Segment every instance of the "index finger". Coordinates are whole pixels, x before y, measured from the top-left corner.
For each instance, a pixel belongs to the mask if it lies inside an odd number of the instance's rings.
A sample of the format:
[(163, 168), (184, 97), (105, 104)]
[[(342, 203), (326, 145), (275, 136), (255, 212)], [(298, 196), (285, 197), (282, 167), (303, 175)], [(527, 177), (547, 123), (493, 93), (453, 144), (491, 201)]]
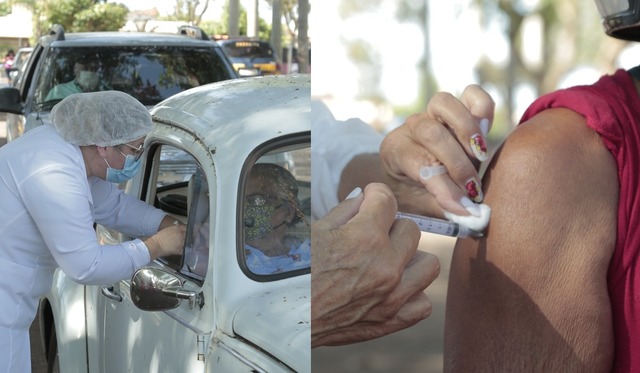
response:
[[(488, 160), (485, 137), (493, 119), (494, 103), (489, 94), (477, 85), (470, 85), (465, 90), (459, 100), (451, 94), (442, 92), (435, 95), (430, 100), (426, 110), (428, 116), (445, 125), (450, 129), (468, 156), (481, 161)], [(447, 154), (444, 147), (435, 147), (430, 149), (442, 163), (447, 164)]]

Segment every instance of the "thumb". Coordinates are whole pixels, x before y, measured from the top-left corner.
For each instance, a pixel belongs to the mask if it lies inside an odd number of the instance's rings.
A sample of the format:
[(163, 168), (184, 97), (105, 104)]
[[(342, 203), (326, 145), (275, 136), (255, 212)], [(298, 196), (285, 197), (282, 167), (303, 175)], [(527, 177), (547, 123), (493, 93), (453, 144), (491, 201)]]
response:
[(335, 229), (345, 224), (357, 214), (364, 199), (361, 188), (357, 187), (347, 196), (345, 200), (328, 212), (325, 216), (314, 223), (315, 228), (326, 230)]

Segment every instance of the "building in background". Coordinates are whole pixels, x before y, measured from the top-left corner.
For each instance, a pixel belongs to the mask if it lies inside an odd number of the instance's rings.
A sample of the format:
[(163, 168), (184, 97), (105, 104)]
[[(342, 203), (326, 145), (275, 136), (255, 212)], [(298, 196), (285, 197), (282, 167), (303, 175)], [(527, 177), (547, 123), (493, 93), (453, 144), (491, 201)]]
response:
[(10, 12), (3, 16), (0, 16), (0, 52), (4, 55), (8, 49), (12, 49), (16, 52), (20, 47), (28, 47), (33, 33), (32, 18), (32, 13), (24, 6), (20, 4), (14, 4), (6, 11)]

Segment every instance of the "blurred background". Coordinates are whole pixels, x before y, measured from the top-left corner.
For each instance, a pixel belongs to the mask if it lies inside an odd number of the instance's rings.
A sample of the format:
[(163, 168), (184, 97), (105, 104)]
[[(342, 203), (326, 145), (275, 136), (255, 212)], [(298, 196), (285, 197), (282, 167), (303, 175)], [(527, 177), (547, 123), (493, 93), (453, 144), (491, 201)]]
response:
[[(567, 86), (593, 83), (603, 74), (613, 73), (617, 68), (630, 68), (640, 63), (640, 45), (606, 37), (594, 1), (568, 0), (325, 0), (313, 3), (309, 25), (315, 30), (312, 81), (312, 95), (325, 101), (338, 119), (359, 117), (383, 133), (401, 124), (408, 115), (425, 109), (427, 101), (435, 92), (444, 91), (459, 95), (469, 83), (481, 84), (496, 100), (496, 115), (489, 140), (493, 150), (514, 126), (525, 109), (539, 95)], [(434, 306), (432, 315), (412, 328), (372, 341), (349, 346), (316, 348), (312, 353), (313, 372), (442, 372), (442, 346), (447, 279), (454, 239), (423, 234), (420, 248), (439, 256), (442, 268), (439, 278), (426, 291)]]
[(606, 36), (601, 27), (599, 14), (593, 1), (559, 0), (325, 0), (313, 4), (310, 20), (311, 27), (316, 30), (314, 45), (313, 95), (326, 101), (338, 118), (359, 117), (383, 131), (401, 123), (407, 115), (424, 109), (427, 101), (437, 90), (460, 94), (466, 85), (473, 83), (481, 84), (496, 99), (496, 118), (491, 136), (494, 140), (504, 136), (535, 97), (561, 87), (594, 82), (600, 75), (613, 72), (618, 67), (628, 68), (637, 65), (640, 55), (640, 48), (634, 43), (620, 41)]

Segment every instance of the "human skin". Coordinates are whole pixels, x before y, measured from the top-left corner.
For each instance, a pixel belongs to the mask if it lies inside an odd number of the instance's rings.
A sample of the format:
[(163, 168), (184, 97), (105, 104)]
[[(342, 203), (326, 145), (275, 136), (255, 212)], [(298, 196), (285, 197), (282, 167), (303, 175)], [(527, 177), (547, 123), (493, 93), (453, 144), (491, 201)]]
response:
[[(395, 213), (398, 206), (402, 211), (442, 217), (443, 209), (463, 216), (470, 214), (459, 202), (466, 196), (465, 185), (470, 179), (479, 180), (477, 170), (477, 156), (469, 145), (469, 138), (487, 132), (493, 117), (494, 103), (490, 96), (478, 86), (469, 86), (459, 100), (446, 93), (440, 93), (431, 101), (426, 111), (411, 116), (398, 132), (385, 138), (381, 150), (387, 157), (382, 157), (378, 154), (361, 154), (351, 159), (341, 174), (338, 196), (341, 201), (355, 188), (367, 185), (364, 194), (351, 201), (344, 202), (312, 226), (312, 346), (354, 343), (383, 336), (408, 327), (427, 317), (431, 312), (431, 304), (423, 291), (439, 274), (439, 263), (434, 255), (416, 251), (420, 235), (415, 224), (407, 221), (395, 221)], [(449, 172), (426, 180), (419, 178), (419, 168), (433, 165), (436, 161), (444, 164)], [(483, 130), (479, 122), (483, 118), (487, 120)], [(396, 151), (401, 146), (400, 157)]]
[[(493, 120), (494, 101), (483, 89), (476, 85), (470, 85), (463, 92), (459, 99), (448, 93), (442, 92), (435, 94), (429, 102), (425, 111), (409, 117), (404, 124), (385, 137), (380, 150), (383, 169), (378, 177), (390, 186), (394, 192), (401, 210), (441, 218), (444, 210), (462, 216), (470, 214), (460, 203), (462, 198), (471, 198), (477, 203), (482, 202), (481, 183), (477, 170), (480, 161), (486, 160), (489, 155), (489, 148), (482, 155), (470, 145), (471, 138), (481, 138), (486, 145), (485, 137)], [(420, 178), (420, 168), (442, 163), (447, 168), (447, 173), (426, 179)], [(475, 183), (481, 194), (474, 198), (467, 189), (471, 180)], [(352, 168), (347, 171), (356, 174)], [(370, 169), (376, 168), (370, 164)], [(480, 123), (485, 122), (484, 128)]]
[[(458, 239), (452, 259), (446, 310), (444, 370), (448, 372), (547, 371), (610, 372), (613, 360), (613, 326), (606, 279), (608, 268), (615, 246), (619, 186), (616, 163), (598, 135), (587, 126), (583, 117), (567, 109), (551, 109), (538, 114), (512, 132), (491, 161), (483, 180), (484, 202), (492, 208), (491, 220), (482, 239)], [(381, 148), (383, 161), (399, 160), (402, 169), (411, 170), (407, 160), (411, 155), (426, 151), (424, 143), (414, 141), (417, 131), (403, 125), (389, 136), (390, 149)], [(463, 101), (448, 99), (429, 104), (450, 115), (431, 118), (446, 127), (453, 116), (468, 117), (472, 107)], [(480, 96), (477, 107), (490, 107), (491, 103)], [(417, 180), (416, 174), (404, 173), (412, 180)]]
[(516, 128), (491, 162), (483, 181), (486, 202), (492, 209), (491, 221), (482, 240), (458, 239), (453, 255), (448, 290), (445, 330), (445, 372), (527, 371), (558, 371), (602, 372), (611, 370), (613, 355), (613, 330), (606, 278), (609, 262), (615, 247), (618, 193), (617, 168), (614, 160), (596, 133), (588, 128), (583, 117), (568, 109), (553, 109), (542, 112)]
[(345, 201), (331, 211), (323, 218), (312, 224), (312, 296), (311, 309), (312, 347), (349, 344), (377, 338), (411, 326), (429, 316), (431, 312), (431, 303), (423, 291), (439, 275), (439, 263), (436, 257), (429, 253), (417, 251), (420, 233), (416, 225), (408, 220), (395, 220), (396, 202), (391, 190), (386, 185), (374, 183), (367, 186), (359, 196)]

